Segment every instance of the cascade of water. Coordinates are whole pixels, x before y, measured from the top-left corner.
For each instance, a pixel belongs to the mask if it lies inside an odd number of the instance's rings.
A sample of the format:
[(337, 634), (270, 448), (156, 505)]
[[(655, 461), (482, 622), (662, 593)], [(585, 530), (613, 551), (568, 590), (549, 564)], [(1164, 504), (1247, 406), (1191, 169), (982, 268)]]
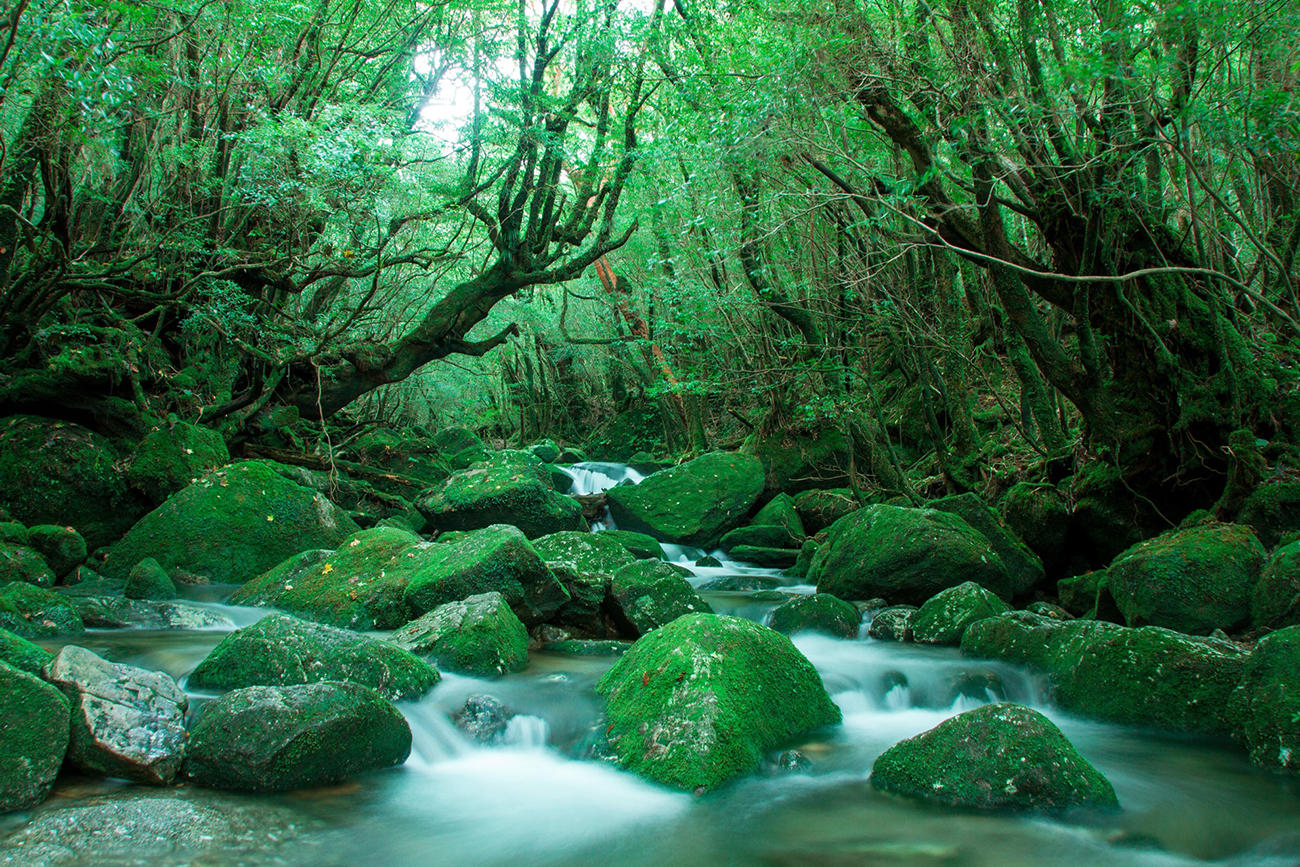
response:
[(547, 745), (550, 733), (549, 723), (541, 717), (525, 714), (513, 716), (508, 722), (503, 737), (504, 745), (528, 748), (541, 748)]
[(611, 488), (628, 481), (635, 484), (643, 480), (646, 476), (627, 465), (608, 462), (582, 462), (559, 468), (573, 479), (568, 495), (591, 495), (605, 492)]

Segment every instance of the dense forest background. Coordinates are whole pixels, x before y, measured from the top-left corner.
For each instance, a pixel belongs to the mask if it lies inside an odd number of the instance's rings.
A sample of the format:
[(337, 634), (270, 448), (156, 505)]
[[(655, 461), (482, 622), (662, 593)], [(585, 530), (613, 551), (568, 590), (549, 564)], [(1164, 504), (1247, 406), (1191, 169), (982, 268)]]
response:
[(1300, 423), (1300, 267), (1300, 7), (1283, 0), (1132, 4), (1106, 0), (886, 0), (882, 3), (667, 0), (633, 3), (370, 0), (183, 0), (165, 3), (16, 0), (0, 34), (0, 412), (68, 418), (113, 436), (135, 436), (171, 416), (221, 429), (230, 445), (259, 444), (331, 460), (371, 427), (467, 425), (506, 446), (548, 437), (615, 460), (645, 451), (665, 459), (736, 445), (764, 459), (773, 488), (845, 486), (913, 501), (971, 489), (992, 498), (1016, 481), (1045, 481), (1121, 514), (1124, 533), (1098, 528), (1099, 560), (1201, 508), (1227, 518), (1265, 475), (1289, 473)]

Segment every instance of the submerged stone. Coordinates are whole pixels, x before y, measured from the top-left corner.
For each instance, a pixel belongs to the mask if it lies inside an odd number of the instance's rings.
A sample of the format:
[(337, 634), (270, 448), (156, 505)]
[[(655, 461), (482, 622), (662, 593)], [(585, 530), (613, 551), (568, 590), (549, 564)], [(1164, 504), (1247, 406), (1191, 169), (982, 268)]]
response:
[(712, 547), (725, 532), (739, 525), (756, 501), (764, 486), (762, 462), (752, 456), (714, 451), (676, 467), (652, 474), (636, 485), (618, 486), (607, 492), (607, 500), (612, 516), (619, 527), (649, 534), (662, 541), (705, 548)]
[(48, 797), (64, 759), (69, 739), (69, 703), (59, 690), (34, 675), (0, 661), (0, 813), (33, 807)]
[(828, 696), (815, 668), (786, 638), (775, 631), (743, 619), (709, 614), (689, 614), (641, 637), (600, 680), (596, 689), (604, 697), (610, 749), (620, 765), (659, 783), (684, 790), (711, 789), (760, 767), (764, 754), (815, 728), (840, 722), (840, 712)]
[(74, 596), (69, 599), (88, 628), (118, 629), (131, 628), (154, 630), (222, 630), (233, 629), (234, 624), (229, 618), (202, 607), (181, 602), (138, 600), (115, 596)]
[(869, 781), (875, 789), (943, 805), (987, 810), (998, 809), (1060, 811), (1075, 807), (1113, 808), (1119, 806), (1112, 784), (1077, 751), (1052, 722), (1033, 709), (1010, 703), (996, 703), (956, 715), (928, 731), (893, 745), (876, 759)]
[(913, 640), (913, 626), (918, 609), (917, 606), (891, 606), (875, 611), (868, 627), (868, 636), (873, 639), (900, 642)]

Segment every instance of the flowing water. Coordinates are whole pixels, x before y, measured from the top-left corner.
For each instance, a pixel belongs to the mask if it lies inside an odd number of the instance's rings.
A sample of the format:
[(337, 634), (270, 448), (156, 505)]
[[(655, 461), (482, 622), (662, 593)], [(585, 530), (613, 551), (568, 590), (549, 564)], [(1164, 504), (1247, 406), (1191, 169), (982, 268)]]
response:
[[(957, 650), (804, 634), (793, 641), (817, 668), (844, 717), (843, 724), (791, 745), (805, 758), (796, 771), (782, 770), (776, 764), (702, 798), (665, 790), (584, 756), (600, 712), (593, 686), (614, 659), (535, 653), (527, 671), (490, 681), (448, 674), (425, 699), (401, 706), (413, 729), (413, 753), (405, 765), (333, 788), (282, 796), (233, 796), (184, 788), (184, 796), (225, 810), (246, 803), (265, 821), (268, 846), (231, 854), (217, 838), (206, 852), (183, 851), (173, 860), (200, 863), (339, 865), (475, 864), (784, 865), (1175, 865), (1212, 862), (1235, 865), (1300, 865), (1300, 782), (1252, 768), (1241, 752), (1225, 742), (1168, 735), (1074, 718), (1051, 707), (1035, 678), (1016, 666), (964, 658)], [(951, 715), (996, 700), (1013, 700), (1042, 709), (1113, 783), (1123, 808), (1119, 813), (1051, 818), (984, 814), (926, 807), (870, 791), (866, 782), (874, 757), (897, 741), (930, 728)], [(220, 638), (221, 632), (96, 631), (78, 641), (108, 658), (185, 675)], [(492, 747), (468, 739), (448, 719), (475, 694), (492, 695), (515, 714)], [(690, 567), (697, 586), (721, 577), (764, 578), (784, 593), (809, 591), (777, 573), (724, 560), (721, 567), (693, 567), (698, 552), (673, 548), (669, 557)], [(702, 591), (718, 611), (762, 620), (778, 602), (772, 591)], [(66, 808), (96, 793), (133, 791), (108, 782), (69, 780), (41, 810)], [(259, 618), (266, 611), (206, 603), (239, 625)], [(22, 823), (23, 815), (0, 816), (0, 835)]]

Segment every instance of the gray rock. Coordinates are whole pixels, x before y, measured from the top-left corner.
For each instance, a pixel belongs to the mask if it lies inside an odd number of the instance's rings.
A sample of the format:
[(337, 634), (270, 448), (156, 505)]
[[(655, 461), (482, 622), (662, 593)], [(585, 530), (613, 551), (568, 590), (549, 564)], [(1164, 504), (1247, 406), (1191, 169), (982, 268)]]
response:
[(114, 596), (73, 596), (68, 599), (74, 606), (88, 628), (106, 628), (110, 629), (133, 628), (156, 630), (181, 629), (201, 630), (210, 629), (233, 629), (235, 624), (228, 618), (201, 607), (182, 603), (130, 599)]
[(877, 640), (900, 641), (913, 641), (912, 626), (918, 610), (915, 606), (893, 606), (876, 611), (868, 628), (868, 636)]

